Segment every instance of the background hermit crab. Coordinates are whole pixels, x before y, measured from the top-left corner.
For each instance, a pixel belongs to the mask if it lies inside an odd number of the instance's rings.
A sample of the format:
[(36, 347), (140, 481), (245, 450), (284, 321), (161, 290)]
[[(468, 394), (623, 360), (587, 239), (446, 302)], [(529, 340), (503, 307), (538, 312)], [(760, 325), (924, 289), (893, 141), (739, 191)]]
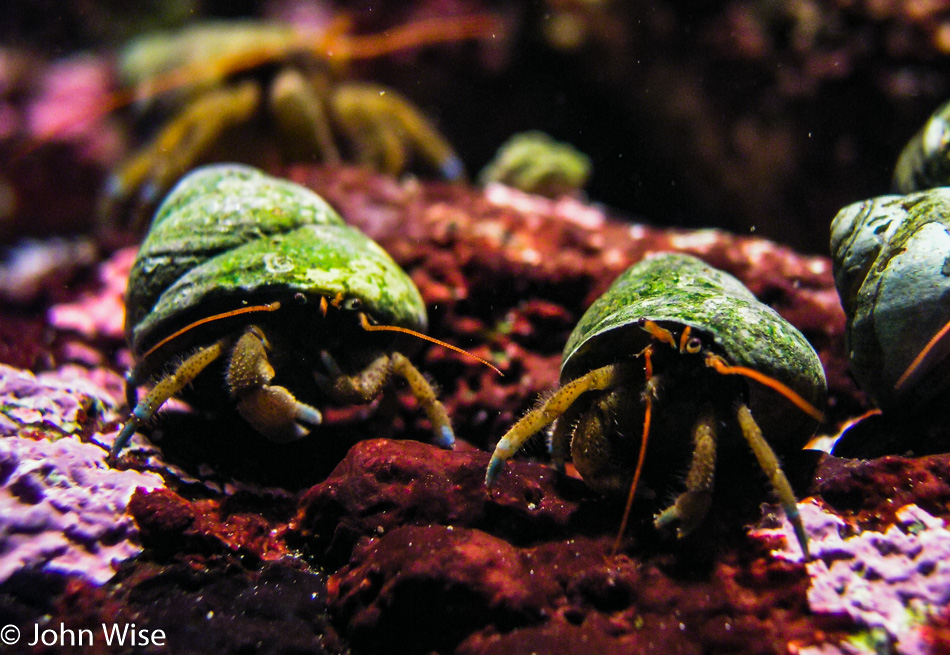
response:
[(484, 16), (416, 23), (377, 37), (346, 37), (344, 20), (336, 22), (322, 35), (279, 23), (244, 20), (195, 23), (177, 32), (144, 35), (130, 42), (119, 55), (119, 74), (129, 91), (117, 97), (117, 104), (133, 99), (171, 115), (149, 142), (122, 163), (109, 179), (99, 211), (101, 222), (109, 226), (127, 203), (132, 203), (133, 225), (141, 225), (144, 215), (182, 175), (199, 163), (239, 160), (262, 165), (274, 150), (287, 161), (357, 162), (394, 175), (404, 172), (412, 164), (450, 180), (465, 178), (464, 166), (448, 142), (413, 103), (391, 88), (346, 78), (349, 62), (414, 45), (487, 36), (494, 23)]

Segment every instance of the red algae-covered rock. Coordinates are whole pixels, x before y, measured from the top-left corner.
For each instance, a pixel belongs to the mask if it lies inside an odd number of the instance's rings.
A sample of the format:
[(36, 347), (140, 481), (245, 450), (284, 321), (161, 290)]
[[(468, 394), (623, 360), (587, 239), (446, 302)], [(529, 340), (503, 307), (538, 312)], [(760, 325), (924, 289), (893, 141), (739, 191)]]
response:
[[(190, 562), (169, 564), (137, 563), (124, 566), (109, 586), (93, 585), (82, 579), (25, 571), (0, 584), (0, 620), (18, 627), (23, 640), (32, 638), (34, 626), (59, 632), (59, 628), (92, 630), (94, 647), (78, 650), (91, 653), (138, 652), (166, 652), (189, 655), (256, 653), (262, 655), (283, 655), (295, 653), (338, 655), (349, 651), (328, 621), (326, 575), (284, 562), (269, 562), (247, 569), (233, 563)], [(129, 645), (132, 627), (139, 636), (144, 629), (150, 637), (161, 637), (161, 643)], [(42, 653), (76, 653), (78, 649), (66, 638), (65, 642), (42, 649)], [(113, 626), (126, 633), (121, 647)], [(103, 623), (112, 637), (110, 647), (103, 633)]]
[[(567, 598), (560, 595), (545, 613), (546, 621), (535, 624), (524, 624), (512, 630), (482, 629), (461, 643), (456, 653), (588, 653), (593, 646), (602, 653), (683, 653), (728, 652), (783, 653), (788, 644), (813, 642), (816, 638), (815, 627), (802, 614), (805, 576), (796, 566), (774, 567), (759, 558), (743, 562), (724, 562), (698, 576), (696, 572), (676, 571), (669, 558), (638, 562), (625, 556), (586, 557), (562, 575), (584, 580), (585, 593), (577, 593), (578, 584), (569, 584)], [(582, 544), (567, 543), (567, 550), (584, 548)], [(535, 563), (531, 569), (541, 574)]]
[(532, 569), (525, 555), (507, 542), (478, 530), (439, 526), (403, 526), (359, 547), (345, 570), (330, 579), (330, 603), (335, 617), (346, 625), (346, 633), (354, 647), (365, 652), (381, 652), (398, 644), (399, 652), (410, 653), (447, 652), (466, 635), (489, 624), (503, 630), (541, 621), (544, 608), (558, 591), (553, 580)]
[[(528, 626), (512, 632), (502, 634), (492, 631), (477, 632), (460, 644), (455, 651), (458, 655), (529, 655), (533, 653), (596, 653), (600, 655), (611, 655), (631, 652), (629, 644), (621, 644), (610, 634), (617, 629), (607, 619), (587, 620), (579, 624), (570, 621), (561, 614), (557, 614), (545, 624)], [(674, 649), (653, 652), (675, 653)]]
[(191, 553), (227, 556), (254, 557), (260, 560), (279, 560), (290, 554), (283, 538), (292, 507), (290, 494), (277, 489), (263, 492), (257, 496), (246, 493), (223, 498), (190, 501), (167, 489), (157, 489), (149, 492), (142, 491), (133, 496), (129, 504), (129, 511), (139, 527), (142, 543), (154, 552), (169, 556)]
[(127, 281), (137, 250), (134, 246), (117, 250), (98, 268), (98, 283), (95, 289), (84, 292), (78, 299), (68, 302), (57, 304), (50, 308), (47, 319), (50, 325), (60, 330), (73, 332), (89, 340), (108, 339), (119, 341), (124, 338), (124, 298)]
[(326, 481), (303, 493), (293, 530), (310, 550), (335, 562), (345, 562), (357, 540), (367, 536), (383, 534), (399, 526), (436, 524), (475, 527), (518, 543), (536, 540), (546, 536), (566, 534), (585, 491), (578, 481), (564, 481), (574, 490), (565, 494), (557, 492), (554, 471), (542, 465), (518, 462), (512, 464), (521, 475), (505, 476), (490, 493), (484, 488), (484, 476), (489, 457), (487, 453), (471, 449), (448, 451), (415, 441), (370, 440), (357, 443)]
[[(338, 630), (349, 638), (357, 652), (377, 652), (386, 645), (398, 644), (404, 652), (531, 652), (570, 633), (587, 643), (609, 645), (607, 652), (701, 652), (710, 647), (741, 652), (782, 653), (784, 642), (815, 643), (834, 620), (816, 625), (805, 614), (807, 576), (802, 565), (776, 558), (750, 540), (728, 555), (708, 541), (686, 547), (657, 540), (649, 520), (637, 519), (634, 551), (611, 554), (610, 546), (619, 522), (620, 507), (588, 493), (577, 480), (558, 480), (551, 469), (517, 461), (491, 492), (482, 487), (487, 455), (476, 451), (444, 451), (416, 442), (379, 440), (357, 443), (329, 478), (302, 495), (290, 542), (338, 570), (330, 578), (330, 610)], [(547, 652), (579, 652), (579, 643), (567, 642)]]
[(881, 529), (895, 522), (895, 512), (906, 505), (915, 504), (938, 517), (950, 520), (950, 453), (920, 457), (905, 457), (889, 456), (868, 460), (856, 460), (833, 457), (823, 457), (815, 469), (808, 493), (820, 498), (839, 515), (859, 522), (864, 528)]
[(290, 562), (270, 562), (243, 568), (231, 562), (226, 564), (189, 562), (160, 566), (144, 566), (123, 572), (121, 583), (112, 589), (111, 600), (120, 601), (123, 609), (116, 622), (135, 621), (138, 625), (165, 631), (167, 651), (189, 655), (254, 653), (264, 655), (295, 653), (319, 655), (347, 653), (347, 648), (328, 621), (326, 575), (316, 571), (308, 571)]

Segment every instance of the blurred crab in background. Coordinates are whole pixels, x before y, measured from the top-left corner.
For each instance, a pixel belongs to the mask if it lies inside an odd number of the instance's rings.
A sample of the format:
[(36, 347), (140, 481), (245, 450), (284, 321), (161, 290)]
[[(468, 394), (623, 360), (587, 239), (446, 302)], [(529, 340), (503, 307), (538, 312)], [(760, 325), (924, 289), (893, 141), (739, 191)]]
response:
[(198, 164), (224, 160), (238, 160), (262, 165), (275, 155), (286, 161), (314, 160), (329, 163), (353, 161), (396, 176), (417, 165), (450, 180), (464, 179), (466, 171), (452, 147), (420, 110), (396, 91), (377, 84), (347, 80), (345, 76), (350, 62), (422, 45), (492, 37), (497, 30), (494, 19), (484, 15), (432, 19), (410, 23), (376, 35), (352, 36), (348, 20), (336, 17), (322, 34), (283, 23), (246, 20), (199, 22), (178, 31), (149, 34), (131, 41), (120, 54), (117, 68), (127, 91), (117, 95), (111, 109), (134, 103), (143, 108), (150, 121), (155, 111), (172, 116), (166, 121), (155, 119), (161, 125), (151, 140), (120, 164), (109, 178), (98, 211), (101, 227), (127, 226), (139, 232), (145, 216), (178, 179)]

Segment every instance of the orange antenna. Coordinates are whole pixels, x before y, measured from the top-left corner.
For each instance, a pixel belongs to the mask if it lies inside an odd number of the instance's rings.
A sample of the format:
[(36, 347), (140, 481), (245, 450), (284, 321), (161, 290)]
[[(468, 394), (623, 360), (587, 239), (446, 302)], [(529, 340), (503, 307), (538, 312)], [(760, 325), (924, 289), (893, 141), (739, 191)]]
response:
[(367, 315), (361, 312), (359, 315), (362, 328), (367, 331), (389, 331), (407, 334), (430, 342), (441, 346), (467, 356), (489, 367), (501, 376), (504, 375), (501, 370), (487, 360), (480, 357), (459, 347), (453, 345), (435, 338), (407, 328), (397, 326), (379, 325), (374, 325), (370, 324)]
[(489, 38), (494, 37), (501, 28), (500, 22), (493, 16), (481, 14), (477, 15), (448, 18), (433, 18), (403, 25), (377, 35), (350, 37), (345, 37), (336, 45), (330, 39), (329, 44), (331, 48), (335, 45), (341, 49), (340, 53), (330, 51), (322, 54), (357, 59), (368, 59), (415, 47), (472, 39)]
[(721, 357), (711, 354), (707, 354), (706, 365), (715, 369), (718, 373), (726, 375), (740, 375), (756, 381), (774, 390), (785, 397), (800, 409), (820, 422), (824, 422), (825, 418), (824, 414), (788, 386), (773, 378), (755, 370), (747, 367), (729, 365)]
[[(611, 555), (618, 553), (623, 535), (626, 530), (644, 464), (652, 416), (652, 392), (648, 389), (644, 395), (645, 407), (644, 422), (640, 449), (633, 479), (628, 494), (620, 526), (611, 550)], [(652, 357), (652, 346), (648, 346), (643, 352), (645, 359), (645, 378), (648, 386), (653, 376)]]
[(265, 305), (259, 305), (249, 306), (206, 317), (192, 323), (182, 328), (160, 341), (149, 349), (142, 355), (141, 359), (145, 359), (154, 352), (167, 343), (181, 335), (201, 325), (218, 320), (244, 314), (256, 312), (272, 312), (278, 310), (281, 306), (279, 302), (275, 302)]
[(920, 367), (924, 362), (935, 350), (938, 346), (942, 345), (942, 348), (935, 357), (947, 354), (947, 350), (950, 349), (950, 340), (946, 339), (950, 331), (950, 322), (948, 322), (934, 335), (926, 345), (918, 354), (898, 380), (895, 386), (895, 390), (901, 390), (909, 381), (917, 379), (926, 372)]

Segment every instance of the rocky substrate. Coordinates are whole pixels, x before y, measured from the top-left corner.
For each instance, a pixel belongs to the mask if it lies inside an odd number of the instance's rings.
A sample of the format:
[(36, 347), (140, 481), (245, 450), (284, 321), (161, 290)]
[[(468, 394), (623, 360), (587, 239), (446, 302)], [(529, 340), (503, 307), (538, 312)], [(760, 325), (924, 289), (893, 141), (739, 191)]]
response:
[[(135, 249), (116, 250), (63, 290), (54, 270), (33, 303), (0, 305), (1, 325), (0, 480), (4, 509), (0, 535), (0, 621), (32, 634), (33, 624), (81, 629), (119, 622), (165, 632), (168, 652), (651, 653), (849, 653), (866, 644), (886, 644), (898, 653), (950, 652), (950, 619), (941, 590), (950, 588), (945, 552), (950, 501), (950, 456), (900, 453), (861, 461), (808, 450), (787, 456), (783, 464), (798, 494), (815, 559), (804, 563), (780, 511), (770, 505), (766, 482), (754, 468), (719, 479), (712, 514), (699, 530), (682, 540), (655, 531), (651, 520), (658, 501), (639, 501), (619, 549), (612, 552), (623, 504), (592, 493), (579, 479), (554, 473), (539, 442), (510, 464), (491, 491), (483, 486), (489, 451), (507, 428), (557, 382), (561, 347), (580, 314), (620, 271), (650, 252), (673, 250), (692, 253), (736, 275), (804, 332), (819, 352), (830, 381), (827, 436), (868, 408), (846, 373), (842, 319), (827, 258), (803, 256), (768, 241), (716, 231), (666, 230), (620, 220), (576, 199), (548, 200), (493, 186), (487, 189), (395, 180), (354, 169), (300, 167), (284, 172), (319, 191), (352, 223), (377, 239), (412, 276), (429, 307), (431, 334), (496, 362), (504, 377), (458, 353), (427, 346), (415, 361), (438, 385), (460, 440), (452, 452), (428, 445), (428, 426), (407, 394), (398, 393), (367, 407), (333, 410), (311, 438), (283, 446), (266, 443), (230, 416), (208, 417), (174, 404), (134, 441), (114, 469), (104, 459), (125, 411), (119, 375), (129, 358), (122, 344), (120, 316), (123, 281)], [(87, 447), (100, 454), (76, 460)], [(100, 644), (100, 652), (129, 651)], [(70, 651), (53, 645), (36, 652)]]

